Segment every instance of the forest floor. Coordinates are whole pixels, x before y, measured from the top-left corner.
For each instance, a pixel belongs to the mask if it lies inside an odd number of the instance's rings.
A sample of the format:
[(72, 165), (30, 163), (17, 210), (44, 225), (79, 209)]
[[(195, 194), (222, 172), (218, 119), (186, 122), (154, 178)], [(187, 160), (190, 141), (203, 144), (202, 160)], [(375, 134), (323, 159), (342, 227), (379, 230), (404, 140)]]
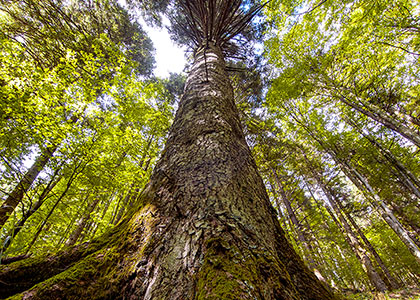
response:
[(389, 292), (384, 293), (386, 294), (376, 293), (351, 293), (345, 295), (346, 298), (350, 300), (420, 300), (420, 288), (407, 288)]

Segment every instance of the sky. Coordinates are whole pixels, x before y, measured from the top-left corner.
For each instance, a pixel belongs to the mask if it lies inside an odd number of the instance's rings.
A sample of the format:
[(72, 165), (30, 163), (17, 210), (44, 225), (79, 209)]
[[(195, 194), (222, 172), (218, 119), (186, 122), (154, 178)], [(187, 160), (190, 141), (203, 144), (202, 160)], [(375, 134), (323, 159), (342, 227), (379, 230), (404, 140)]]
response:
[(142, 28), (147, 31), (148, 34), (151, 39), (156, 50), (155, 61), (156, 59), (156, 67), (153, 73), (158, 77), (168, 77), (170, 72), (174, 73), (178, 73), (183, 71), (185, 64), (185, 55), (184, 57), (185, 50), (175, 45), (173, 41), (171, 41), (169, 34), (165, 28), (156, 28), (147, 26), (144, 22), (140, 21)]
[[(158, 77), (165, 78), (169, 76), (169, 73), (179, 73), (183, 71), (186, 62), (184, 54), (185, 50), (178, 47), (171, 40), (169, 34), (165, 28), (165, 26), (161, 26), (164, 28), (159, 28), (148, 26), (140, 16), (142, 14), (134, 12), (133, 16), (137, 17), (137, 20), (145, 31), (147, 32), (153, 43), (156, 52), (155, 57), (155, 61), (156, 61), (154, 73)], [(126, 0), (117, 0), (120, 5), (127, 8)], [(162, 19), (163, 25), (169, 25), (169, 20), (164, 17)]]

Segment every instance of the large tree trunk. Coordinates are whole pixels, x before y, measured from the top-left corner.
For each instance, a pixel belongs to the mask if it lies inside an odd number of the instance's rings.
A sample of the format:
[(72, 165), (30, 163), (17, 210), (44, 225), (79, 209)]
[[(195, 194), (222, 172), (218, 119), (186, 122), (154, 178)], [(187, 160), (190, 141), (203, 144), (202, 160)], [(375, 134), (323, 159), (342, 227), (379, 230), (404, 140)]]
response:
[[(48, 277), (41, 270), (31, 277), (27, 274), (32, 266), (25, 264), (25, 271), (11, 263), (0, 275), (1, 295), (11, 294), (7, 284), (19, 282), (20, 290), (25, 290), (32, 285), (60, 272), (60, 274), (23, 293), (27, 299), (245, 299), (334, 299), (329, 291), (304, 265), (285, 238), (265, 190), (264, 185), (244, 138), (223, 58), (219, 48), (209, 43), (208, 47), (201, 47), (197, 50), (194, 63), (165, 149), (152, 175), (150, 182), (137, 203), (138, 210), (121, 221), (102, 241), (107, 241), (99, 250), (93, 245), (82, 254), (67, 251), (62, 254), (60, 270), (49, 267)], [(64, 259), (70, 255), (86, 257), (75, 264)], [(41, 268), (48, 267), (58, 259), (49, 261)]]

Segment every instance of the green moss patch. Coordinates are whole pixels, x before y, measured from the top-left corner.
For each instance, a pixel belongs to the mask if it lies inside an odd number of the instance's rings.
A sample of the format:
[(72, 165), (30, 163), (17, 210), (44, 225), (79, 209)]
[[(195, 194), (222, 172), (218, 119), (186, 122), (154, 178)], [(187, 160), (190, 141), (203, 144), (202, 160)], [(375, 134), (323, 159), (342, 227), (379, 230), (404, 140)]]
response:
[(214, 238), (206, 241), (205, 246), (206, 252), (204, 258), (203, 264), (199, 271), (197, 281), (196, 300), (202, 300), (255, 299), (294, 299), (295, 292), (284, 266), (279, 265), (267, 252), (246, 249), (241, 251), (236, 247), (231, 245), (221, 238)]

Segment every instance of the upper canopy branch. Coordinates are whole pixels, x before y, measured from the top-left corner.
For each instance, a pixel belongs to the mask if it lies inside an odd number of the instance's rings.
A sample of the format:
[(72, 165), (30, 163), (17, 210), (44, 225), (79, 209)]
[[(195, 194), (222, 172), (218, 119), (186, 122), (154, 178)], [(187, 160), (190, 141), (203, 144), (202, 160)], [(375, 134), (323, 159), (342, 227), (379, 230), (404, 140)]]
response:
[(227, 47), (229, 43), (232, 39), (243, 31), (246, 26), (258, 12), (262, 9), (263, 5), (255, 4), (249, 8), (244, 8), (242, 0), (177, 0), (184, 17), (183, 21), (178, 22), (179, 29), (194, 42), (197, 46), (209, 41), (213, 42), (222, 48)]

